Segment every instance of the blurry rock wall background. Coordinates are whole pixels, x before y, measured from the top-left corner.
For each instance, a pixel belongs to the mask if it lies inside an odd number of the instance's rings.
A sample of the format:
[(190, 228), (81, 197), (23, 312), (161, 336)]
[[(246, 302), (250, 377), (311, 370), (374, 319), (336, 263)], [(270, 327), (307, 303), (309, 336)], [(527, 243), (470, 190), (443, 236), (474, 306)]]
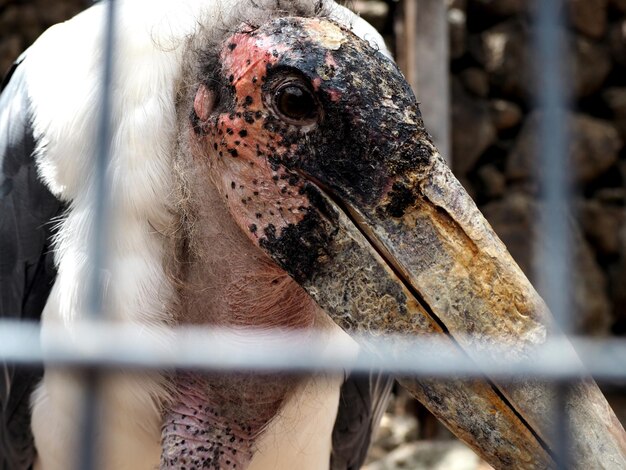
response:
[[(451, 158), (453, 170), (531, 280), (535, 277), (537, 263), (534, 254), (538, 202), (541, 198), (536, 182), (535, 153), (536, 134), (543, 115), (533, 100), (534, 78), (539, 71), (533, 65), (533, 0), (443, 0), (448, 7), (451, 96)], [(573, 323), (578, 332), (595, 335), (626, 335), (626, 187), (626, 0), (565, 0), (566, 8), (562, 13), (568, 24), (567, 37), (571, 103), (569, 118), (570, 171), (573, 179), (572, 228), (574, 243), (572, 280), (574, 304)], [(382, 32), (390, 48), (396, 50), (398, 24), (403, 14), (403, 1), (357, 0), (350, 4)]]
[[(443, 0), (448, 7), (451, 89), (452, 166), (455, 173), (475, 200), (522, 268), (532, 280), (538, 260), (533, 257), (539, 193), (534, 176), (534, 144), (542, 113), (533, 103), (532, 93), (534, 70), (531, 64), (533, 26), (531, 0)], [(572, 225), (575, 243), (572, 276), (576, 331), (599, 336), (626, 334), (626, 0), (566, 0), (567, 35), (572, 103), (569, 115), (571, 163), (574, 187)], [(459, 443), (426, 444), (418, 439), (449, 437), (421, 406), (400, 393), (391, 403), (370, 456), (369, 470), (404, 468), (455, 469), (488, 468)], [(84, 0), (0, 0), (0, 74), (8, 69), (13, 60), (49, 26), (69, 18), (93, 2)], [(403, 1), (385, 0), (353, 0), (347, 4), (367, 19), (383, 34), (391, 50), (396, 51), (396, 31), (403, 12)], [(624, 423), (626, 406), (623, 393), (609, 396), (614, 408)]]
[(54, 24), (67, 20), (93, 2), (86, 0), (0, 0), (0, 75), (4, 76), (11, 64), (41, 33)]

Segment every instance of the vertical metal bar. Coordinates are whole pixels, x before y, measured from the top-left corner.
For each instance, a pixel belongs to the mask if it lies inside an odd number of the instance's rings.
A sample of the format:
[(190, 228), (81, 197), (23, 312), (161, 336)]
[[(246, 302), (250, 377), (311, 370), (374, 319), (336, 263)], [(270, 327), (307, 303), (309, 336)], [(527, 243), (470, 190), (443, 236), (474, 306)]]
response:
[[(567, 116), (568, 88), (565, 70), (565, 60), (567, 52), (565, 41), (566, 36), (560, 14), (564, 6), (562, 0), (538, 0), (534, 3), (537, 10), (536, 32), (537, 76), (537, 98), (543, 117), (539, 132), (537, 155), (538, 178), (543, 198), (539, 216), (540, 230), (538, 253), (541, 262), (538, 268), (538, 279), (546, 300), (562, 330), (567, 333), (570, 329), (570, 286), (569, 282), (571, 243), (568, 227), (569, 207), (569, 171), (567, 147)], [(558, 383), (555, 387), (556, 393), (554, 423), (555, 454), (558, 468), (568, 469), (569, 430), (567, 414), (568, 383)]]
[[(96, 152), (94, 164), (93, 189), (93, 206), (94, 206), (89, 254), (92, 267), (92, 275), (88, 287), (87, 321), (97, 320), (105, 315), (103, 299), (104, 281), (104, 271), (106, 264), (106, 244), (108, 202), (109, 198), (107, 182), (107, 171), (111, 141), (112, 99), (112, 84), (114, 69), (115, 24), (116, 4), (115, 0), (108, 0), (105, 4), (104, 42), (100, 102), (100, 113), (97, 132)], [(91, 368), (84, 371), (83, 377), (84, 385), (82, 425), (80, 429), (79, 469), (88, 470), (97, 468), (98, 457), (97, 453), (98, 449), (97, 429), (101, 410), (99, 375), (96, 369)]]
[(541, 239), (539, 245), (539, 254), (542, 261), (539, 267), (539, 284), (544, 287), (544, 296), (562, 330), (566, 332), (570, 331), (569, 263), (569, 256), (571, 243), (568, 218), (570, 213), (569, 200), (569, 170), (566, 139), (567, 129), (567, 83), (565, 69), (566, 48), (564, 43), (565, 35), (559, 16), (562, 0), (538, 1), (537, 34), (537, 55), (538, 59), (537, 96), (543, 117), (539, 131), (538, 148), (538, 176), (544, 202), (540, 211)]

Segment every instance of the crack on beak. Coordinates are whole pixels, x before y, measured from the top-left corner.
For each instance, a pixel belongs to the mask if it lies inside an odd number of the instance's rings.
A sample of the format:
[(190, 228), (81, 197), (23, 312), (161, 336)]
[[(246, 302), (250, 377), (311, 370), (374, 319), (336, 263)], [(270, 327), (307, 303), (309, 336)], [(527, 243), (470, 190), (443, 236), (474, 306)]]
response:
[[(376, 238), (369, 228), (363, 216), (358, 210), (342, 200), (327, 186), (315, 178), (300, 171), (295, 171), (302, 177), (333, 202), (338, 209), (342, 211), (371, 247), (381, 258), (427, 315), (440, 327), (443, 332), (458, 349), (462, 354), (467, 355), (460, 344), (451, 333), (445, 324), (435, 313), (422, 295), (410, 281), (405, 269)], [(494, 392), (527, 429), (551, 458), (556, 462), (556, 455), (530, 424), (490, 378), (484, 375), (480, 378), (486, 381)]]

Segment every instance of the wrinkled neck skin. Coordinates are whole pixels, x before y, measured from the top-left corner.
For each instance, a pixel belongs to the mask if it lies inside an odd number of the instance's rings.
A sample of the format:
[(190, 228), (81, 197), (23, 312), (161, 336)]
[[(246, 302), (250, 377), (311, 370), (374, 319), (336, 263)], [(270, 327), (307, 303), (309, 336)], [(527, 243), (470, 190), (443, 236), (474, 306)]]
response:
[[(185, 189), (185, 205), (175, 269), (179, 289), (178, 304), (174, 307), (180, 324), (209, 325), (219, 327), (258, 328), (309, 328), (315, 325), (319, 310), (307, 293), (245, 236), (234, 222), (211, 180), (210, 163), (203, 152), (192, 144), (190, 165), (181, 171), (182, 184)], [(275, 374), (204, 374), (197, 372), (179, 372), (172, 377), (174, 394), (163, 415), (161, 469), (188, 468), (245, 468), (254, 453), (256, 441), (298, 384), (298, 378)]]

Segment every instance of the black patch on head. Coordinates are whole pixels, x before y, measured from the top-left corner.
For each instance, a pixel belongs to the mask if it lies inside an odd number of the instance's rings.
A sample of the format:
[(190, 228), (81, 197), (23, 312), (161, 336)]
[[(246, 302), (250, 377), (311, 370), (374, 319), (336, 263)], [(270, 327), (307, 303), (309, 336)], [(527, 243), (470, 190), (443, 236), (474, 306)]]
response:
[(384, 211), (389, 216), (398, 218), (403, 216), (407, 207), (411, 206), (415, 201), (416, 197), (411, 189), (403, 184), (398, 183), (394, 183), (391, 190), (388, 195), (389, 199), (389, 203), (384, 208), (378, 208)]
[(260, 246), (266, 250), (278, 264), (294, 278), (297, 282), (301, 283), (310, 277), (316, 270), (319, 263), (329, 256), (328, 249), (331, 245), (336, 229), (332, 228), (327, 221), (324, 221), (316, 211), (310, 210), (298, 224), (291, 224), (284, 228), (278, 237), (275, 226), (270, 223), (264, 230), (264, 237), (259, 240)]
[(253, 124), (255, 121), (253, 113), (249, 111), (245, 111), (247, 112), (244, 112), (243, 117), (246, 123), (251, 124)]

